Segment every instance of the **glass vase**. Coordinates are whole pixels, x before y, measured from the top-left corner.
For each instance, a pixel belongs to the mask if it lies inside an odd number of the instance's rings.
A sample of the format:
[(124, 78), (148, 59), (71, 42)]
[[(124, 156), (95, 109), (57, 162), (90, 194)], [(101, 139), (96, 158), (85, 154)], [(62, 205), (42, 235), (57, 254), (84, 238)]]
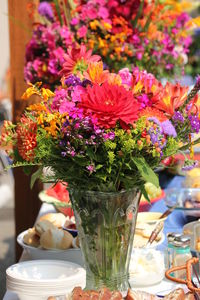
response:
[(123, 293), (127, 292), (129, 285), (129, 267), (136, 221), (140, 196), (138, 189), (135, 189), (113, 193), (105, 192), (83, 191), (74, 189), (69, 191), (72, 204), (76, 220), (76, 224), (77, 228), (86, 271), (86, 289), (98, 289), (105, 286), (113, 290), (118, 290)]

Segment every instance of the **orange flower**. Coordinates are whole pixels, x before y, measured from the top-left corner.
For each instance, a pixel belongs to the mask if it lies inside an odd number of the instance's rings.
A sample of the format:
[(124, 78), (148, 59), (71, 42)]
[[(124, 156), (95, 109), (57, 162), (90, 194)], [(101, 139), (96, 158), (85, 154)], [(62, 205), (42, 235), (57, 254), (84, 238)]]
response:
[(88, 68), (86, 72), (84, 72), (84, 77), (92, 82), (92, 83), (101, 84), (107, 80), (109, 72), (107, 70), (103, 70), (103, 62), (101, 61), (99, 62), (89, 63)]
[(166, 120), (167, 120), (167, 118), (163, 112), (155, 108), (149, 107), (147, 107), (141, 111), (139, 115), (141, 117), (143, 117), (148, 118), (153, 117), (157, 118), (160, 122), (162, 122)]
[(185, 101), (187, 98), (188, 87), (183, 87), (178, 83), (174, 85), (170, 83), (167, 83), (164, 89), (160, 92), (159, 96), (159, 100), (153, 105), (158, 109), (159, 109), (163, 111), (170, 116), (173, 116), (175, 110), (181, 106)]
[(20, 155), (24, 160), (29, 161), (33, 161), (34, 159), (35, 153), (35, 149), (37, 145), (36, 137), (37, 129), (37, 124), (29, 118), (25, 116), (22, 116), (16, 130), (17, 136), (17, 147)]

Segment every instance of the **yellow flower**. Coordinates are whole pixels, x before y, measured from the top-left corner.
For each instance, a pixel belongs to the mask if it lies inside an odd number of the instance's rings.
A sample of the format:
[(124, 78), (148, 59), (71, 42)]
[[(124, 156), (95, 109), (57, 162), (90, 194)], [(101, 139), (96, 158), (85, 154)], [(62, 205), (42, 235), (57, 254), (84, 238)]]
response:
[(139, 82), (133, 87), (133, 93), (136, 94), (141, 91), (143, 87), (143, 83), (141, 81), (137, 81)]
[(35, 84), (28, 83), (31, 87), (28, 88), (22, 96), (21, 98), (26, 100), (31, 96), (34, 94), (36, 94), (40, 96), (43, 100), (48, 100), (49, 97), (53, 97), (54, 95), (55, 94), (48, 89), (42, 88), (42, 89), (40, 88), (42, 84), (42, 82), (38, 82)]
[(24, 93), (21, 98), (25, 100), (26, 100), (32, 96), (33, 94), (37, 94), (37, 95), (41, 96), (40, 91), (40, 87), (42, 84), (42, 82), (36, 82), (38, 83), (34, 84), (29, 83), (27, 84), (31, 86), (28, 88), (27, 89)]
[(106, 81), (108, 77), (108, 73), (110, 73), (106, 70), (103, 70), (103, 62), (101, 61), (99, 62), (89, 63), (88, 68), (86, 72), (84, 72), (84, 77), (92, 82), (92, 83), (101, 84)]
[(48, 110), (47, 109), (45, 105), (43, 104), (45, 103), (35, 103), (37, 104), (33, 104), (27, 107), (27, 110), (32, 111), (40, 112), (44, 112)]
[(105, 43), (104, 40), (99, 37), (98, 39), (99, 43), (99, 48), (104, 48), (105, 47)]
[(99, 25), (99, 22), (96, 20), (92, 21), (88, 24), (90, 24), (90, 28), (93, 30), (96, 30)]
[(190, 27), (200, 27), (200, 16), (197, 17), (192, 19), (187, 22), (187, 25)]
[(106, 22), (102, 21), (102, 23), (103, 27), (107, 30), (111, 30), (112, 29), (112, 25)]
[(118, 85), (120, 86), (122, 84), (122, 80), (120, 76), (120, 75), (114, 73), (110, 73), (108, 78), (108, 82), (109, 84)]
[(42, 66), (42, 71), (45, 72), (47, 71), (47, 66), (48, 65), (44, 64)]
[(48, 98), (53, 97), (55, 95), (52, 91), (48, 89), (43, 88), (41, 89), (42, 97), (45, 99), (43, 100), (48, 100)]

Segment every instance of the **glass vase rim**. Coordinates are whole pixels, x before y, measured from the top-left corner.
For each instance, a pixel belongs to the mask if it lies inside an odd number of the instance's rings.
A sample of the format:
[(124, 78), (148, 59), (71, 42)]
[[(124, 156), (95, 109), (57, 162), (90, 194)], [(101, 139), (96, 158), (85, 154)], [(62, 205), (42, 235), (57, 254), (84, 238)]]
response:
[(102, 191), (92, 190), (88, 190), (73, 188), (68, 187), (68, 191), (72, 191), (77, 190), (82, 193), (91, 194), (108, 195), (115, 195), (124, 194), (130, 192), (137, 191), (135, 192), (140, 192), (140, 189), (138, 187), (134, 187), (129, 189), (125, 189), (118, 191), (104, 191), (106, 192)]

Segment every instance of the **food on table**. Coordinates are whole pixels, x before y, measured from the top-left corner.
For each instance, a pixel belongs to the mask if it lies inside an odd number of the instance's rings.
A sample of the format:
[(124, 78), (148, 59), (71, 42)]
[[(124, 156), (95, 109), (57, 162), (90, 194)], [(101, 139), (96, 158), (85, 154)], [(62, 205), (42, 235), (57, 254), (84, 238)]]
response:
[[(184, 184), (183, 182), (184, 187), (193, 188), (200, 188), (200, 168), (193, 168), (193, 169), (189, 171), (188, 170), (186, 174)], [(200, 194), (199, 197), (200, 199)]]
[(184, 297), (186, 297), (183, 289), (181, 288), (179, 288), (173, 291), (168, 295), (163, 298), (166, 300), (182, 300), (187, 299)]
[(80, 245), (78, 236), (76, 236), (73, 240), (72, 244), (73, 248), (80, 248)]
[(49, 249), (56, 249), (65, 250), (71, 248), (80, 248), (78, 239), (74, 240), (72, 235), (67, 231), (61, 228), (56, 227), (55, 224), (60, 226), (62, 220), (62, 224), (64, 224), (66, 220), (66, 219), (65, 215), (63, 220), (62, 214), (58, 213), (58, 218), (57, 218), (55, 213), (50, 214), (50, 213), (43, 216), (39, 219), (34, 227), (28, 230), (28, 233), (25, 234), (23, 238), (23, 242), (28, 245), (38, 248)]
[[(156, 186), (149, 182), (145, 183), (145, 189), (150, 199), (154, 199), (159, 197), (162, 193), (162, 191), (160, 187), (157, 188)], [(141, 202), (145, 202), (147, 201), (145, 197), (142, 195), (140, 200), (140, 204)]]
[(188, 196), (188, 200), (187, 198), (184, 203), (184, 207), (188, 209), (198, 208), (199, 210), (200, 206), (200, 193), (197, 194), (192, 196), (194, 197), (190, 198)]
[(67, 229), (71, 229), (76, 230), (75, 217), (70, 217), (72, 218), (66, 217), (66, 220), (63, 227)]
[(30, 228), (29, 230), (28, 228), (28, 233), (24, 235), (23, 240), (25, 244), (35, 247), (39, 247), (40, 243), (40, 238), (36, 233), (36, 232), (35, 228)]
[[(162, 222), (167, 218), (165, 217), (161, 219), (160, 218), (162, 215), (162, 213), (158, 212), (139, 212), (137, 218), (136, 229), (134, 239), (134, 247), (142, 247), (146, 245), (150, 237), (152, 232), (155, 228), (158, 222), (162, 221)], [(162, 237), (163, 233), (163, 228), (158, 235), (155, 240), (155, 243), (160, 241)]]
[(193, 293), (189, 292), (185, 295), (185, 296), (184, 300), (196, 300), (196, 299)]
[[(56, 199), (63, 203), (65, 203), (70, 204), (69, 193), (67, 189), (67, 183), (63, 183), (59, 182), (55, 185), (52, 185), (50, 188), (45, 191), (46, 195), (47, 195)], [(63, 208), (60, 206), (55, 204), (56, 209), (61, 212), (65, 215), (71, 217), (75, 214), (73, 214), (73, 209), (70, 207)]]
[(57, 228), (54, 224), (47, 220), (40, 220), (42, 221), (38, 221), (35, 226), (35, 230), (38, 236), (40, 236), (46, 231), (50, 229), (55, 229)]
[(147, 300), (156, 300), (160, 299), (169, 300), (195, 300), (194, 296), (193, 294), (189, 292), (190, 293), (185, 294), (183, 289), (182, 288), (178, 288), (174, 290), (167, 295), (163, 298), (160, 297), (146, 292), (140, 291), (133, 291), (129, 289), (126, 297), (124, 299), (122, 296), (120, 292), (118, 291), (111, 291), (107, 288), (103, 288), (98, 291), (92, 290), (83, 291), (81, 287), (76, 287), (72, 292), (72, 296), (71, 294), (70, 300), (81, 300), (85, 299), (98, 300)]
[(195, 247), (197, 251), (200, 251), (200, 238), (197, 238), (196, 241), (196, 247)]
[(50, 229), (46, 231), (42, 234), (40, 238), (40, 242), (41, 246), (45, 249), (56, 249), (65, 250), (71, 248), (72, 248), (72, 243), (73, 239), (72, 235), (68, 232), (61, 229), (60, 229), (54, 228), (56, 229)]
[(164, 253), (154, 249), (144, 248), (142, 249), (133, 249), (133, 253), (132, 254), (129, 268), (130, 278), (131, 285), (135, 287), (142, 286), (147, 286), (155, 284), (161, 282), (165, 275)]
[(59, 228), (61, 228), (65, 222), (66, 218), (64, 214), (60, 213), (50, 213), (46, 214), (41, 217), (40, 217), (39, 221), (47, 220), (51, 222), (54, 225)]
[(107, 288), (103, 288), (98, 291), (93, 290), (89, 290), (83, 291), (81, 287), (77, 287), (72, 291), (72, 295), (71, 300), (81, 300), (85, 299), (98, 300), (102, 299), (107, 300), (123, 300), (122, 294), (118, 291), (111, 291)]
[(125, 299), (128, 300), (154, 300), (161, 299), (155, 295), (150, 294), (145, 292), (139, 291), (133, 291), (129, 289), (128, 292), (128, 293)]

